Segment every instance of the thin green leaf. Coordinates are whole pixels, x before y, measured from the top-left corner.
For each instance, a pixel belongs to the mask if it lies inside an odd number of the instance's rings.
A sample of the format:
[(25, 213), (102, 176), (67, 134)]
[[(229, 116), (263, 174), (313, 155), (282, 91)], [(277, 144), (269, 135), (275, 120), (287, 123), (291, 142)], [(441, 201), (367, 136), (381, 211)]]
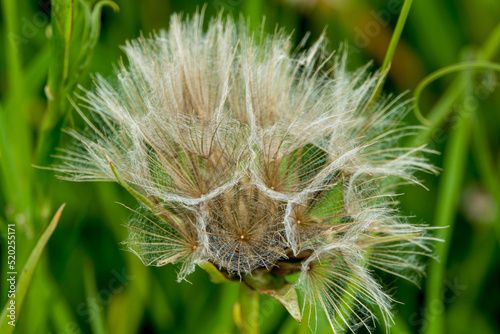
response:
[(4, 308), (1, 316), (2, 322), (0, 325), (0, 332), (4, 334), (9, 334), (14, 331), (15, 327), (8, 324), (9, 318), (7, 318), (8, 308), (12, 300), (15, 304), (16, 312), (16, 322), (19, 315), (34, 272), (41, 254), (51, 236), (56, 228), (65, 205), (64, 203), (56, 213), (48, 226), (38, 240), (38, 241), (30, 255), (20, 275), (18, 281), (16, 288), (15, 296), (14, 296), (8, 300)]
[[(426, 288), (425, 318), (427, 323), (424, 333), (429, 334), (436, 334), (444, 332), (444, 320), (442, 316), (434, 311), (436, 303), (443, 303), (442, 299), (444, 284), (446, 267), (451, 237), (457, 209), (457, 199), (465, 177), (466, 161), (469, 150), (469, 138), (471, 131), (470, 115), (471, 111), (466, 109), (466, 103), (460, 111), (460, 116), (451, 134), (446, 147), (443, 168), (443, 173), (441, 178), (434, 222), (433, 226), (442, 228), (435, 231), (435, 237), (443, 240), (446, 242), (436, 244), (435, 251), (435, 256), (439, 258), (441, 262), (431, 261), (429, 268), (429, 277)], [(468, 75), (461, 79), (468, 83), (464, 86), (470, 90), (471, 73), (467, 73)]]
[(368, 100), (368, 105), (377, 101), (387, 76), (386, 74), (389, 69), (402, 33), (404, 27), (406, 23), (411, 7), (413, 0), (405, 0), (402, 8), (393, 34), (380, 71), (382, 74), (379, 78), (375, 88), (372, 93), (372, 94)]

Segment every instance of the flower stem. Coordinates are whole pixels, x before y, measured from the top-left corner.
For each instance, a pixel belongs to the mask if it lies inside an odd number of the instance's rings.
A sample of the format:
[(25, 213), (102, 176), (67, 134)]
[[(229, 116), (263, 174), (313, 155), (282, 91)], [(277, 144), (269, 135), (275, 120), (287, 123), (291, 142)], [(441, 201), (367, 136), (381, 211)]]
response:
[[(445, 275), (447, 259), (457, 206), (457, 199), (465, 176), (466, 162), (469, 148), (468, 143), (471, 130), (471, 124), (470, 120), (471, 114), (475, 110), (468, 110), (465, 102), (459, 114), (457, 122), (452, 131), (446, 147), (444, 161), (442, 178), (440, 184), (434, 226), (442, 228), (436, 231), (435, 236), (445, 241), (437, 244), (435, 250), (435, 255), (441, 262), (431, 261), (429, 268), (429, 279), (426, 287), (425, 318), (427, 322), (427, 326), (424, 332), (426, 334), (436, 334), (444, 332), (444, 318), (443, 314), (445, 305), (442, 297)], [(469, 72), (462, 82), (468, 82), (470, 87), (471, 74)]]
[(386, 53), (381, 69), (381, 75), (371, 96), (369, 100), (371, 103), (376, 102), (380, 94), (385, 81), (387, 72), (389, 68), (395, 53), (398, 44), (404, 27), (412, 4), (413, 0), (405, 0), (402, 8), (393, 34)]
[(256, 290), (252, 289), (245, 283), (241, 281), (240, 286), (239, 296), (240, 312), (240, 317), (239, 326), (242, 334), (259, 334), (259, 294)]
[(392, 37), (386, 54), (384, 60), (381, 70), (383, 72), (388, 69), (391, 63), (402, 33), (404, 27), (411, 7), (413, 0), (405, 0), (402, 8)]

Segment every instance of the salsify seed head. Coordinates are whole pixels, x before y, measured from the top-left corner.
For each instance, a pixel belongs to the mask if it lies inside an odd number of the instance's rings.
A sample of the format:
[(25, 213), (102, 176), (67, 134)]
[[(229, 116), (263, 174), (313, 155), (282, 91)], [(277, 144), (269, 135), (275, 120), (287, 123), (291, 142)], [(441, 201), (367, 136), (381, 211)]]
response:
[(124, 243), (147, 265), (159, 266), (178, 262), (180, 280), (195, 269), (196, 264), (210, 262), (229, 277), (244, 277), (259, 269), (278, 275), (301, 272), (295, 287), (304, 292), (304, 305), (313, 305), (310, 310), (323, 309), (333, 328), (362, 325), (369, 328), (374, 306), (389, 318), (389, 298), (372, 274), (375, 269), (411, 279), (422, 271), (413, 258), (430, 252), (424, 227), (412, 225), (399, 215), (395, 206), (395, 186), (403, 182), (420, 183), (413, 175), (415, 171), (435, 172), (422, 156), (423, 148), (398, 147), (402, 138), (414, 134), (416, 128), (400, 125), (409, 104), (401, 97), (385, 98), (376, 103), (369, 100), (381, 73), (370, 73), (367, 66), (351, 73), (346, 68), (348, 53), (333, 54), (326, 51), (326, 41), (322, 37), (308, 49), (293, 49), (290, 36), (281, 31), (268, 35), (262, 32), (250, 33), (245, 22), (237, 23), (221, 15), (210, 21), (207, 31), (203, 29), (203, 13), (186, 19), (174, 14), (168, 30), (128, 42), (124, 48), (129, 65), (119, 64), (113, 81), (96, 76), (95, 88), (79, 99), (89, 114), (79, 111), (90, 127), (85, 131), (68, 130), (77, 142), (71, 149), (62, 150), (62, 163), (57, 167), (63, 178), (79, 181), (117, 181), (142, 202), (128, 223), (131, 237)]

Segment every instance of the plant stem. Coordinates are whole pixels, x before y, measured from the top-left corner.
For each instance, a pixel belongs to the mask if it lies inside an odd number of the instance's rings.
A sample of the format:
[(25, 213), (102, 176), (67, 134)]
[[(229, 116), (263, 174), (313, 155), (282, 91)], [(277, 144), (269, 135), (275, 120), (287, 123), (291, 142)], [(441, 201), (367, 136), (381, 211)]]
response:
[(421, 81), (415, 90), (414, 95), (414, 111), (416, 116), (420, 122), (428, 126), (433, 124), (433, 122), (426, 119), (422, 114), (418, 106), (419, 99), (422, 92), (424, 88), (434, 81), (448, 74), (469, 69), (487, 69), (491, 70), (500, 71), (500, 64), (484, 61), (473, 61), (469, 62), (464, 62), (447, 66), (436, 71), (430, 74)]
[[(432, 125), (421, 130), (419, 134), (414, 138), (409, 146), (417, 147), (429, 141), (437, 128), (439, 128), (453, 109), (452, 106), (461, 95), (463, 89), (460, 80), (457, 79), (453, 82), (428, 114), (427, 118), (432, 122)], [(492, 59), (500, 49), (500, 24), (498, 24), (489, 37), (480, 51), (477, 60), (487, 61)]]
[(240, 285), (239, 298), (241, 319), (240, 320), (240, 329), (242, 334), (259, 334), (259, 294), (256, 290), (252, 289), (245, 283), (241, 281)]
[(447, 153), (443, 170), (443, 178), (440, 187), (434, 226), (444, 228), (436, 231), (436, 237), (443, 239), (444, 242), (436, 245), (435, 254), (440, 260), (440, 262), (432, 261), (429, 267), (429, 279), (427, 283), (426, 294), (426, 319), (428, 323), (426, 334), (434, 334), (443, 333), (444, 326), (442, 313), (436, 311), (436, 304), (440, 309), (444, 308), (443, 302), (441, 297), (449, 245), (449, 240), (452, 234), (454, 219), (456, 211), (456, 202), (464, 176), (465, 170), (465, 163), (467, 152), (467, 142), (470, 131), (470, 121), (463, 119), (452, 134), (449, 142), (447, 146)]
[(388, 69), (391, 63), (397, 47), (411, 7), (413, 0), (405, 0), (398, 19), (395, 29), (390, 42), (389, 46), (382, 65), (381, 71), (383, 72)]
[[(464, 178), (466, 166), (466, 160), (468, 153), (468, 141), (471, 130), (470, 114), (472, 110), (466, 110), (466, 104), (464, 104), (460, 113), (456, 124), (453, 129), (446, 147), (442, 177), (439, 188), (439, 194), (437, 202), (437, 207), (434, 226), (442, 228), (435, 231), (435, 236), (443, 240), (444, 242), (437, 244), (435, 250), (435, 255), (440, 261), (431, 261), (429, 268), (429, 277), (426, 288), (425, 315), (427, 326), (424, 332), (426, 334), (438, 334), (444, 332), (444, 320), (443, 314), (445, 306), (443, 302), (442, 295), (448, 253), (454, 222), (457, 206), (457, 201)], [(469, 74), (466, 78), (471, 79)]]
[(387, 76), (387, 72), (390, 66), (402, 33), (404, 27), (412, 4), (413, 0), (405, 0), (402, 8), (394, 31), (385, 56), (381, 69), (381, 75), (371, 96), (369, 100), (371, 104), (378, 99)]

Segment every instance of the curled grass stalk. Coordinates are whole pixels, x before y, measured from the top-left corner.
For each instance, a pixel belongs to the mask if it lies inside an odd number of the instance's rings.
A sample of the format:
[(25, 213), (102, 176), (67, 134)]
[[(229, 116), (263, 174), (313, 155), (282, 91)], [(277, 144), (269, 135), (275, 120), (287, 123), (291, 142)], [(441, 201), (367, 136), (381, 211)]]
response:
[(469, 62), (465, 62), (452, 65), (442, 68), (432, 73), (422, 80), (419, 84), (415, 90), (413, 103), (414, 105), (414, 111), (415, 115), (422, 124), (429, 126), (433, 124), (433, 122), (425, 118), (422, 114), (418, 105), (421, 94), (424, 89), (430, 84), (436, 80), (446, 75), (451, 73), (458, 72), (471, 69), (486, 69), (491, 70), (500, 71), (500, 64), (484, 61), (473, 61)]
[[(409, 146), (417, 147), (429, 141), (434, 133), (444, 122), (453, 109), (452, 106), (456, 102), (463, 92), (463, 88), (460, 80), (456, 79), (448, 88), (428, 114), (427, 118), (432, 122), (432, 125), (421, 130), (417, 136), (413, 138)], [(489, 61), (497, 54), (500, 48), (500, 24), (498, 24), (490, 35), (478, 54), (477, 60), (482, 61)]]

